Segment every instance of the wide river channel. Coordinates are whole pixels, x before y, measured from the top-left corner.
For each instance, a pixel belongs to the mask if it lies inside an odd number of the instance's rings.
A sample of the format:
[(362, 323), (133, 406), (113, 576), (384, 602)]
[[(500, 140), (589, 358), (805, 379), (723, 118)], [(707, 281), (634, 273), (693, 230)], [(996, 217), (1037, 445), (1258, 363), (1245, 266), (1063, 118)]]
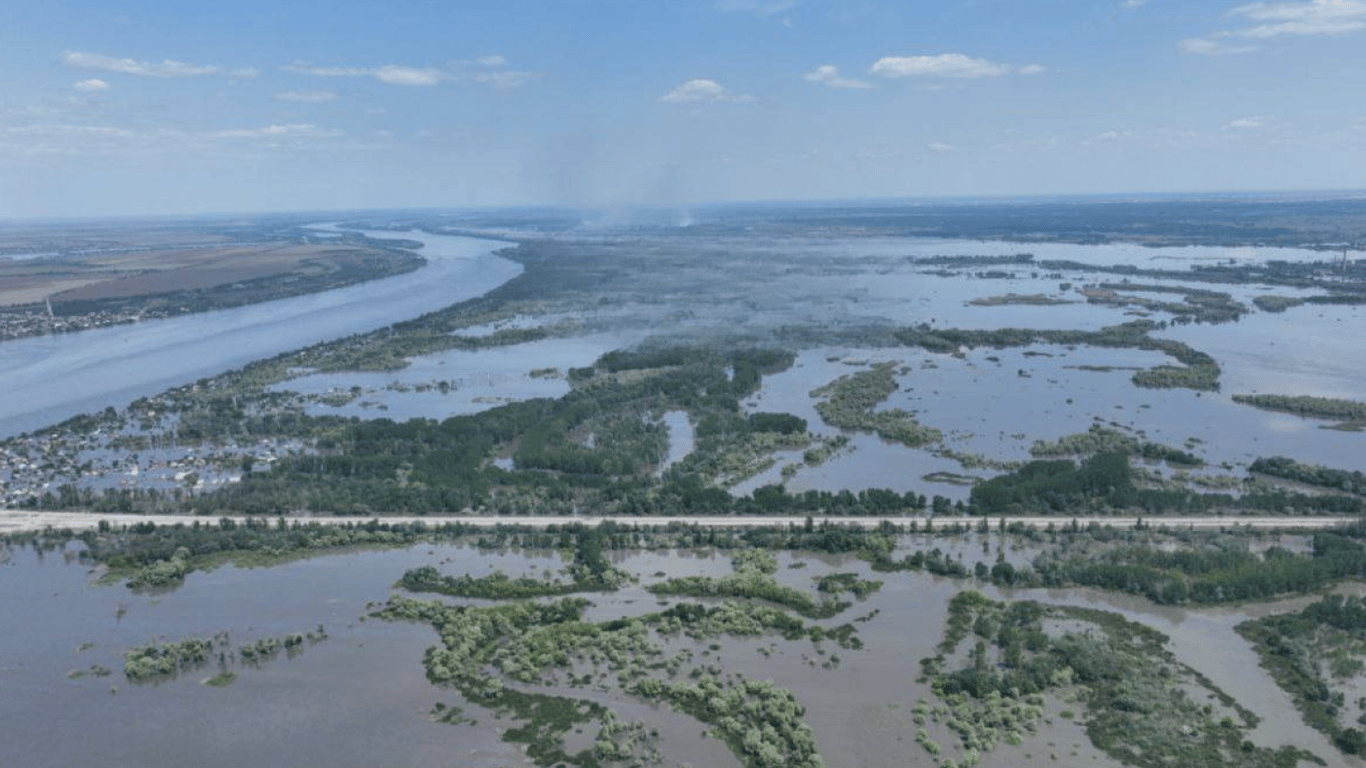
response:
[(414, 272), (324, 292), (228, 309), (74, 333), (19, 339), (0, 345), (0, 438), (35, 430), (83, 413), (115, 406), (292, 349), (380, 328), (484, 294), (519, 274), (522, 266), (492, 253), (507, 244), (496, 241), (416, 232), (364, 231), (365, 235), (379, 240), (401, 238), (423, 242), (418, 252), (428, 263)]

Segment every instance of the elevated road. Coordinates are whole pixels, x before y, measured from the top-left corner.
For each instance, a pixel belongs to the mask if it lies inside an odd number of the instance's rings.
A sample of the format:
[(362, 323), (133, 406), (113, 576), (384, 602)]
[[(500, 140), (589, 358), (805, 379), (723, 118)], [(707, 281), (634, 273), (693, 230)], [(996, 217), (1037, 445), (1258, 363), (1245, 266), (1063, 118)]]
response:
[[(1018, 523), (1035, 528), (1070, 526), (1074, 521), (1085, 527), (1092, 523), (1119, 528), (1131, 528), (1141, 520), (1146, 526), (1206, 530), (1237, 527), (1264, 530), (1311, 530), (1328, 528), (1354, 522), (1355, 518), (1343, 516), (1143, 516), (993, 516), (985, 519), (994, 531), (1003, 519), (1007, 525)], [(575, 523), (594, 526), (609, 519), (627, 525), (665, 526), (674, 523), (707, 527), (729, 528), (804, 525), (808, 516), (655, 516), (643, 517), (567, 516), (473, 516), (439, 515), (422, 516), (401, 515), (379, 517), (380, 522), (392, 524), (419, 522), (434, 526), (455, 522), (490, 528), (501, 524), (537, 527), (561, 526)], [(77, 531), (93, 529), (103, 520), (116, 527), (152, 522), (158, 525), (191, 524), (215, 524), (219, 516), (105, 514), (85, 512), (0, 509), (0, 534), (42, 530), (46, 528), (67, 528)], [(855, 524), (864, 527), (875, 527), (885, 520), (903, 526), (913, 523), (922, 529), (928, 521), (936, 527), (961, 523), (976, 526), (982, 518), (946, 516), (853, 516), (849, 517), (812, 517), (814, 523)], [(286, 521), (330, 525), (361, 523), (373, 518), (325, 516), (289, 516)], [(245, 516), (226, 516), (241, 522)]]

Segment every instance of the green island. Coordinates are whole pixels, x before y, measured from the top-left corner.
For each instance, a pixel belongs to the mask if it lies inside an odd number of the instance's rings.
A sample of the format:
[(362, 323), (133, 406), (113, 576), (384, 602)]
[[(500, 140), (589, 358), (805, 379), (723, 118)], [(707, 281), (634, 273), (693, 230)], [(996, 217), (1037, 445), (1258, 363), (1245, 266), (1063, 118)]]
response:
[(875, 406), (884, 401), (897, 387), (895, 376), (896, 362), (879, 363), (868, 370), (848, 375), (811, 392), (812, 397), (827, 398), (816, 405), (816, 410), (828, 424), (844, 429), (871, 431), (883, 438), (916, 447), (942, 440), (943, 434), (938, 430), (921, 425), (912, 414), (901, 409), (875, 410)]
[(1296, 396), (1265, 394), (1236, 394), (1232, 396), (1234, 402), (1250, 405), (1262, 409), (1324, 419), (1336, 420), (1349, 423), (1359, 423), (1366, 422), (1366, 403), (1338, 398), (1329, 398), (1306, 396)]
[(226, 687), (237, 679), (238, 673), (231, 668), (235, 664), (257, 666), (273, 660), (283, 651), (290, 657), (302, 652), (306, 647), (320, 642), (328, 638), (326, 630), (320, 625), (315, 630), (305, 633), (290, 633), (281, 638), (266, 636), (250, 642), (234, 645), (225, 631), (211, 638), (186, 637), (176, 641), (159, 643), (155, 642), (129, 649), (124, 655), (123, 671), (127, 680), (136, 683), (159, 682), (196, 670), (216, 661), (219, 669), (218, 673), (204, 682), (211, 687)]

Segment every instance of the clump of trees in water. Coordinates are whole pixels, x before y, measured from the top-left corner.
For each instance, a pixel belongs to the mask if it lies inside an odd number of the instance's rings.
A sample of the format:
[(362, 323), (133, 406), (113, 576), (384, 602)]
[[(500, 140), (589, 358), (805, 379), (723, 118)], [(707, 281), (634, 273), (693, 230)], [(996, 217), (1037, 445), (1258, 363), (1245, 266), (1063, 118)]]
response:
[(1258, 555), (1235, 543), (1170, 552), (1147, 546), (1120, 546), (1095, 556), (1037, 557), (1031, 580), (1043, 586), (1091, 586), (1141, 595), (1159, 604), (1210, 604), (1265, 599), (1281, 595), (1312, 592), (1341, 579), (1366, 577), (1366, 547), (1359, 538), (1324, 531), (1313, 536), (1311, 553), (1302, 556), (1274, 546)]
[(841, 429), (870, 431), (887, 440), (899, 442), (910, 447), (918, 447), (943, 440), (943, 432), (920, 424), (912, 413), (899, 409), (874, 410), (898, 388), (895, 377), (896, 362), (879, 363), (868, 370), (845, 376), (810, 393), (812, 397), (825, 397), (814, 407), (825, 422)]
[[(1236, 630), (1251, 642), (1261, 659), (1261, 664), (1293, 698), (1306, 723), (1328, 735), (1343, 752), (1354, 755), (1366, 754), (1366, 699), (1348, 702), (1341, 690), (1332, 690), (1335, 685), (1349, 685), (1362, 675), (1366, 653), (1366, 602), (1362, 598), (1331, 595), (1297, 613), (1273, 615), (1240, 623)], [(1347, 723), (1354, 709), (1358, 715)]]
[(172, 677), (204, 666), (217, 659), (220, 669), (219, 674), (209, 680), (208, 684), (220, 687), (231, 683), (237, 675), (229, 670), (234, 656), (243, 663), (258, 666), (277, 657), (282, 650), (292, 657), (303, 650), (306, 642), (312, 645), (328, 638), (325, 627), (319, 625), (315, 631), (290, 633), (281, 638), (268, 636), (239, 645), (233, 655), (227, 632), (221, 632), (212, 638), (186, 637), (176, 641), (160, 643), (153, 642), (130, 649), (124, 654), (124, 673), (129, 681), (139, 683)]
[(1115, 429), (1093, 424), (1087, 432), (1065, 436), (1056, 441), (1036, 440), (1030, 448), (1031, 457), (1042, 458), (1073, 456), (1088, 456), (1099, 453), (1120, 452), (1137, 456), (1150, 461), (1163, 461), (1184, 467), (1204, 467), (1204, 461), (1195, 455), (1169, 446), (1142, 440)]
[(1306, 396), (1294, 396), (1270, 394), (1236, 394), (1232, 396), (1234, 402), (1250, 405), (1262, 409), (1282, 412), (1305, 416), (1349, 422), (1366, 422), (1366, 403), (1347, 399)]
[(167, 677), (177, 674), (182, 670), (197, 667), (209, 661), (213, 648), (212, 641), (200, 638), (191, 638), (160, 644), (153, 643), (131, 649), (125, 654), (124, 673), (130, 681), (144, 681), (160, 677)]
[(723, 577), (685, 576), (650, 585), (647, 589), (656, 595), (684, 595), (694, 597), (721, 597), (757, 599), (790, 608), (809, 618), (829, 618), (849, 607), (850, 603), (837, 600), (818, 600), (808, 593), (780, 584), (776, 578), (777, 562), (772, 552), (766, 549), (739, 550), (732, 557), (733, 574)]
[[(971, 765), (1000, 743), (1019, 744), (1024, 734), (1035, 732), (1042, 717), (1043, 695), (1075, 690), (1086, 706), (1086, 730), (1095, 746), (1124, 764), (1155, 768), (1173, 765), (1290, 768), (1313, 755), (1291, 747), (1272, 750), (1254, 745), (1244, 737), (1258, 723), (1257, 717), (1165, 649), (1167, 638), (1157, 631), (1107, 612), (1064, 606), (1047, 606), (1032, 602), (995, 602), (972, 590), (957, 593), (950, 602), (947, 626), (937, 654), (920, 662), (940, 704), (917, 704), (915, 722), (940, 721), (958, 735), (964, 764)], [(917, 740), (934, 756), (942, 750), (923, 730)], [(957, 650), (966, 642), (974, 643), (963, 666), (949, 666), (964, 657)], [(1050, 629), (1044, 624), (1061, 622), (1080, 628)], [(1188, 689), (1209, 694), (1195, 699)]]
[[(787, 636), (802, 637), (801, 622), (774, 608), (726, 603), (713, 609), (686, 603), (661, 613), (597, 623), (582, 620), (587, 601), (572, 597), (551, 603), (520, 601), (486, 607), (448, 605), (394, 596), (376, 616), (430, 622), (441, 632), (442, 644), (427, 651), (424, 661), (430, 681), (455, 687), (469, 701), (515, 717), (522, 724), (504, 733), (505, 740), (528, 743), (527, 754), (540, 765), (564, 764), (587, 767), (634, 752), (629, 744), (623, 745), (613, 716), (601, 705), (570, 698), (522, 692), (516, 684), (550, 684), (568, 675), (571, 687), (593, 681), (593, 672), (580, 679), (576, 671), (584, 665), (613, 672), (622, 691), (646, 699), (664, 701), (714, 727), (747, 768), (777, 768), (784, 765), (823, 766), (810, 729), (801, 719), (804, 712), (789, 691), (733, 675), (723, 681), (716, 666), (693, 666), (685, 681), (673, 682), (692, 658), (686, 651), (667, 658), (649, 636), (651, 627), (666, 636), (683, 630), (701, 638), (712, 633), (756, 635), (780, 626)], [(571, 754), (564, 748), (564, 738), (572, 727), (595, 721), (603, 723), (591, 748)], [(826, 636), (814, 627), (809, 631), (813, 642)]]
[(1305, 464), (1286, 457), (1260, 457), (1249, 466), (1249, 472), (1260, 474), (1306, 484), (1323, 487), (1360, 495), (1366, 495), (1366, 473)]
[(536, 597), (567, 595), (580, 592), (613, 591), (631, 579), (630, 575), (614, 567), (603, 555), (603, 529), (584, 528), (576, 532), (573, 564), (568, 568), (569, 580), (564, 581), (526, 577), (512, 578), (500, 571), (483, 577), (442, 575), (435, 567), (429, 565), (407, 570), (397, 584), (412, 592), (432, 592), (460, 597), (500, 599), (522, 599)]

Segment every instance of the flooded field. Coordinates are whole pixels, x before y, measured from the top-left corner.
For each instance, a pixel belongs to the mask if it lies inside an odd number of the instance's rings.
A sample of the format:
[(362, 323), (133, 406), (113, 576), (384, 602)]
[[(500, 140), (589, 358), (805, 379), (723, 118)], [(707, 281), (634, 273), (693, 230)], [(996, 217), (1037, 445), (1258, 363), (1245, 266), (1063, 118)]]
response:
[[(427, 544), (405, 549), (329, 554), (266, 569), (221, 568), (191, 575), (180, 589), (159, 593), (136, 593), (120, 585), (96, 586), (88, 569), (73, 555), (14, 547), (0, 566), (0, 605), (7, 616), (21, 617), (27, 629), (0, 637), (0, 735), (8, 745), (6, 764), (21, 767), (81, 762), (94, 742), (108, 764), (290, 765), (326, 763), (341, 766), (505, 765), (523, 762), (521, 748), (500, 738), (514, 724), (425, 679), (422, 652), (438, 639), (428, 626), (365, 617), (407, 569), (429, 564), (445, 572), (536, 577), (565, 565), (557, 551), (481, 550), (469, 545)], [(883, 587), (822, 625), (855, 621), (862, 648), (784, 639), (780, 634), (700, 640), (653, 635), (667, 655), (685, 653), (692, 663), (775, 683), (791, 692), (802, 706), (827, 765), (870, 766), (931, 763), (918, 744), (914, 708), (934, 694), (921, 679), (920, 659), (933, 655), (944, 629), (949, 598), (972, 583), (914, 573), (877, 574), (857, 558), (780, 553), (775, 577), (785, 586), (807, 591), (819, 577), (842, 571), (884, 581)], [(1091, 608), (1119, 614), (1170, 636), (1169, 650), (1262, 719), (1247, 737), (1260, 746), (1298, 745), (1336, 765), (1352, 765), (1322, 735), (1302, 724), (1287, 694), (1276, 687), (1233, 626), (1248, 618), (1300, 609), (1310, 598), (1232, 608), (1177, 609), (1085, 589), (1004, 591), (986, 586), (987, 597)], [(132, 683), (122, 673), (122, 653), (150, 641), (227, 633), (235, 645), (315, 627), (324, 625), (327, 638), (257, 666), (235, 663), (236, 680), (222, 689), (201, 684), (220, 667), (215, 663), (151, 684)], [(703, 551), (613, 551), (612, 565), (640, 579), (615, 593), (591, 594), (585, 621), (605, 621), (657, 612), (686, 599), (651, 595), (649, 586), (686, 575), (720, 577), (731, 571), (728, 554)], [(642, 720), (658, 732), (663, 765), (739, 765), (720, 740), (699, 737), (706, 725), (684, 714), (640, 700), (611, 685), (588, 687), (523, 686), (526, 690), (594, 701), (613, 709), (622, 721)], [(984, 755), (981, 765), (1000, 766), (1037, 762), (1073, 767), (1118, 764), (1093, 747), (1081, 725), (1080, 704), (1050, 700), (1038, 731), (1015, 746), (1002, 745)], [(1024, 563), (1032, 552), (991, 534), (952, 538), (904, 537), (902, 547), (940, 546), (969, 562), (1001, 552)], [(434, 723), (428, 714), (437, 703), (464, 708), (465, 724)], [(954, 737), (934, 726), (931, 737), (950, 747)], [(113, 671), (109, 676), (72, 675), (97, 666)], [(594, 726), (566, 739), (591, 743)], [(438, 598), (455, 603), (493, 605), (487, 600)]]

